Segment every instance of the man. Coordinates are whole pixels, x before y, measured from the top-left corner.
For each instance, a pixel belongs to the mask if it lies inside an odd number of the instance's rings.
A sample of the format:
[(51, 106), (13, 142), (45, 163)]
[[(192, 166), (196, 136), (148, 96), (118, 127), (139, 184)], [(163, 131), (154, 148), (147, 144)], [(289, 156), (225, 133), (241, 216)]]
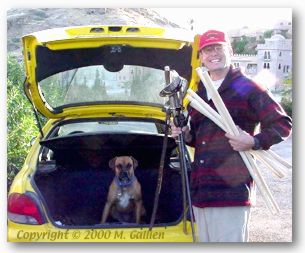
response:
[[(190, 118), (190, 125), (180, 129), (171, 124), (172, 134), (175, 137), (182, 132), (186, 143), (196, 148), (191, 179), (191, 195), (195, 219), (199, 229), (199, 241), (204, 242), (248, 242), (248, 225), (250, 217), (250, 207), (253, 203), (255, 195), (253, 180), (250, 175), (238, 152), (253, 149), (268, 149), (273, 145), (282, 141), (290, 135), (292, 123), (280, 105), (274, 101), (267, 90), (242, 74), (239, 69), (234, 69), (231, 64), (232, 48), (227, 34), (214, 30), (209, 30), (200, 37), (199, 54), (202, 65), (207, 69), (214, 84), (221, 96), (235, 123), (239, 128), (241, 133), (237, 136), (233, 136), (224, 132), (210, 120), (195, 110), (189, 108)], [(199, 82), (197, 94), (215, 109), (214, 105), (203, 84)], [(260, 124), (260, 131), (256, 133), (256, 128)]]

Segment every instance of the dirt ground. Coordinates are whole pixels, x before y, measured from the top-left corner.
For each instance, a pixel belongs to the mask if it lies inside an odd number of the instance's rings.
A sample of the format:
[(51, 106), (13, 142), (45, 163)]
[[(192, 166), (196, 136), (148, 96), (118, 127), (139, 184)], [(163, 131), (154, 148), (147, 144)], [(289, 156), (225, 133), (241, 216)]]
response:
[[(292, 197), (292, 170), (288, 170), (286, 178), (280, 179), (273, 175), (267, 168), (260, 164), (261, 172), (280, 209), (280, 213), (277, 215), (272, 215), (265, 203), (259, 191), (257, 190), (257, 205), (252, 209), (252, 213), (250, 227), (250, 242), (292, 242), (292, 212), (293, 208)], [(292, 163), (292, 137), (289, 137), (287, 140), (279, 144), (276, 145), (271, 149), (287, 161)]]

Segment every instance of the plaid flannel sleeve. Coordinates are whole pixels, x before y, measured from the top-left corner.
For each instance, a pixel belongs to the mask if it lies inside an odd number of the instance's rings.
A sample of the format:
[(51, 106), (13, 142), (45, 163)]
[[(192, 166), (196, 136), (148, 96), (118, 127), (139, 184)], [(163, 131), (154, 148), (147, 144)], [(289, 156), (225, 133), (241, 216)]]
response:
[(278, 143), (286, 139), (290, 135), (292, 128), (292, 120), (286, 113), (279, 103), (276, 102), (269, 93), (268, 91), (256, 93), (250, 100), (251, 105), (257, 113), (261, 128), (261, 132), (254, 136), (259, 140), (260, 144), (263, 149), (269, 149), (273, 145)]

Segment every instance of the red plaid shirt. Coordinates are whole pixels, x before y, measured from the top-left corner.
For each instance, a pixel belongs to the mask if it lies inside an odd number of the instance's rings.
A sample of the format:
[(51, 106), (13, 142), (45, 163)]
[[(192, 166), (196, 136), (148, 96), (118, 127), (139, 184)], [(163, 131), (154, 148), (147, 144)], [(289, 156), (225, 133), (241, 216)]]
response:
[[(226, 137), (224, 132), (209, 119), (193, 109), (189, 108), (192, 139), (192, 142), (188, 144), (195, 147), (195, 156), (191, 178), (191, 187), (192, 201), (193, 205), (198, 207), (239, 206), (251, 205), (251, 201), (250, 196), (253, 185), (253, 181), (249, 173), (238, 152), (234, 151), (230, 145)], [(253, 136), (255, 128), (260, 124), (260, 133), (255, 135), (258, 138), (263, 149), (267, 149), (271, 146), (282, 141), (291, 134), (292, 123), (291, 118), (287, 116), (281, 106), (273, 100), (268, 91), (245, 76), (237, 69), (231, 68), (229, 72), (218, 90), (224, 102), (236, 125)], [(197, 94), (215, 109), (212, 100), (207, 101), (206, 91), (202, 83), (199, 83)]]

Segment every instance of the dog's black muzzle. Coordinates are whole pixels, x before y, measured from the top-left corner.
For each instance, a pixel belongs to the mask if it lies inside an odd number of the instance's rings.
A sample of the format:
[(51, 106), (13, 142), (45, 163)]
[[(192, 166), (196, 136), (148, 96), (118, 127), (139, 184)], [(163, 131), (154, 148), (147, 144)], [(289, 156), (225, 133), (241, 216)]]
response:
[(131, 181), (132, 177), (131, 178), (130, 173), (127, 172), (129, 171), (124, 171), (120, 172), (120, 173), (118, 178), (121, 183), (129, 183)]

